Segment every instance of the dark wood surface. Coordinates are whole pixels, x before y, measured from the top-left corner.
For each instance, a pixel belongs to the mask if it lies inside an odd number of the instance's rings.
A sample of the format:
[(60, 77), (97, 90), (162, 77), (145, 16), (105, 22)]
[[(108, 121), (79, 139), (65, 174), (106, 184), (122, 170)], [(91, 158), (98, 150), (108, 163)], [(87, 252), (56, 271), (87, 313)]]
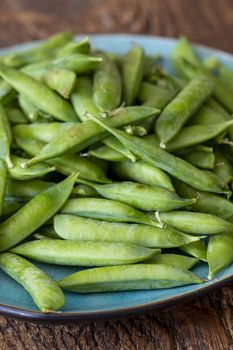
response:
[[(188, 36), (192, 41), (232, 52), (233, 4), (231, 0), (115, 0), (0, 0), (0, 46), (4, 47), (13, 44), (46, 37), (55, 32), (70, 28), (76, 33), (126, 32), (133, 33), (144, 33), (175, 37), (182, 33)], [(67, 326), (41, 325), (0, 317), (0, 350), (12, 349), (33, 350), (57, 349), (100, 350), (174, 350), (233, 350), (233, 305), (232, 284), (193, 301), (177, 305), (172, 308), (128, 319), (74, 324)]]

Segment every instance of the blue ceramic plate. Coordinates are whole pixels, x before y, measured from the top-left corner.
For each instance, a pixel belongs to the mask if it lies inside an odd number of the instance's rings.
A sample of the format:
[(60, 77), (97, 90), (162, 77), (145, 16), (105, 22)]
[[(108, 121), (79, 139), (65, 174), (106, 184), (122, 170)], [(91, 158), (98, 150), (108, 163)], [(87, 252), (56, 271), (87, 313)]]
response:
[[(0, 313), (7, 316), (16, 317), (35, 321), (63, 323), (72, 321), (114, 317), (143, 313), (173, 304), (188, 298), (199, 296), (201, 294), (233, 280), (233, 264), (217, 275), (213, 280), (206, 282), (201, 285), (192, 285), (164, 290), (121, 292), (90, 294), (65, 293), (66, 297), (66, 303), (60, 313), (54, 313), (44, 314), (38, 311), (29, 294), (18, 284), (4, 273), (0, 270)], [(162, 54), (166, 68), (171, 70), (169, 59), (171, 51), (175, 45), (175, 39), (150, 36), (132, 35), (91, 35), (90, 39), (94, 47), (104, 50), (124, 54), (132, 45), (136, 43), (144, 47), (147, 54), (154, 54), (158, 53)], [(223, 63), (229, 66), (233, 69), (233, 56), (223, 52), (209, 48), (200, 46), (195, 46), (198, 54), (202, 57), (213, 55), (219, 56)], [(51, 266), (43, 264), (37, 264), (53, 278), (56, 280), (76, 271), (77, 268), (55, 266)], [(192, 270), (198, 275), (202, 277), (206, 277), (208, 271), (207, 264), (201, 263)], [(30, 43), (13, 47), (13, 48), (0, 50), (0, 54), (16, 49), (19, 50), (26, 47), (32, 47), (36, 43)]]

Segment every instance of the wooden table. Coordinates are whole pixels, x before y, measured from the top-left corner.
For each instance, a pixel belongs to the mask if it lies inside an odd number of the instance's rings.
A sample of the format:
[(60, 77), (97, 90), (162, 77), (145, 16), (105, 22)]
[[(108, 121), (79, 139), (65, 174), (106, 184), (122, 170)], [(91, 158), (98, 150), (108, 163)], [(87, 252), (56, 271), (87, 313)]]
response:
[[(232, 52), (233, 4), (232, 0), (137, 0), (12, 0), (0, 0), (0, 46), (4, 47), (13, 44), (40, 38), (44, 38), (55, 32), (69, 28), (76, 33), (116, 32), (145, 33), (176, 37), (182, 33), (188, 36), (192, 41)], [(232, 291), (233, 283), (208, 295), (187, 303), (178, 305), (168, 309), (133, 318), (109, 321), (93, 322), (86, 324), (77, 324), (66, 326), (40, 325), (0, 317), (0, 350), (12, 349), (33, 350), (55, 349), (105, 350), (154, 350), (186, 349), (191, 350), (233, 350), (233, 298)]]

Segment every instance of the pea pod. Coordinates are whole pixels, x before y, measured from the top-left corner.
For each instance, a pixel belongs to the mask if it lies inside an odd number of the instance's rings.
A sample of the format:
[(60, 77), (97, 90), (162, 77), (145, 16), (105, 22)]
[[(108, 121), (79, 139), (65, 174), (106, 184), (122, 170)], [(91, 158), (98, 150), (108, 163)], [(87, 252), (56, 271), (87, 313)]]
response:
[(232, 233), (221, 233), (223, 234), (216, 235), (210, 238), (208, 243), (207, 252), (207, 258), (209, 266), (209, 274), (207, 278), (212, 279), (214, 275), (233, 262), (233, 237)]
[(21, 109), (30, 121), (30, 122), (34, 122), (38, 123), (38, 120), (41, 120), (42, 124), (43, 123), (47, 121), (51, 121), (52, 119), (52, 117), (38, 108), (35, 104), (32, 103), (28, 97), (22, 94), (20, 94), (18, 98), (18, 101)]
[[(25, 166), (29, 166), (37, 163), (41, 161), (57, 157), (64, 154), (68, 153), (72, 153), (80, 151), (84, 149), (88, 146), (102, 139), (108, 135), (106, 131), (91, 120), (88, 120), (84, 122), (72, 127), (67, 129), (63, 134), (63, 142), (61, 142), (60, 136), (59, 136), (46, 145), (38, 155), (26, 163)], [(154, 109), (149, 107), (139, 107), (127, 107), (121, 109), (110, 118), (108, 120), (109, 125), (116, 127), (120, 127), (120, 126), (138, 122), (144, 120), (152, 115), (159, 113), (159, 110)]]
[(98, 67), (94, 73), (93, 90), (93, 98), (97, 106), (103, 111), (113, 110), (119, 106), (121, 102), (121, 92), (122, 88), (121, 83), (121, 77), (118, 69), (115, 63), (111, 60), (104, 57), (103, 61)]
[(19, 202), (14, 200), (15, 201), (5, 201), (2, 210), (2, 214), (1, 214), (4, 218), (8, 217), (12, 215), (20, 209), (24, 204), (23, 202)]
[(197, 241), (200, 237), (193, 237), (168, 227), (163, 229), (158, 227), (138, 224), (116, 223), (91, 219), (66, 214), (56, 215), (54, 221), (55, 232), (63, 239), (69, 239), (78, 241), (105, 242), (116, 242), (129, 243), (147, 247), (158, 248), (165, 248), (178, 247), (191, 242)]
[(80, 119), (81, 120), (83, 121), (87, 119), (85, 113), (86, 111), (95, 115), (98, 116), (100, 112), (100, 110), (95, 103), (92, 96), (93, 92), (92, 84), (91, 79), (87, 76), (82, 76), (78, 78), (76, 85), (72, 94), (71, 95), (71, 101), (74, 108), (76, 112)]
[(73, 71), (66, 69), (58, 68), (54, 68), (52, 69), (47, 71), (44, 76), (44, 80), (49, 87), (63, 97), (67, 99), (69, 99), (70, 96), (75, 86), (76, 80), (76, 75)]
[(81, 198), (87, 198), (92, 197), (96, 198), (101, 196), (95, 190), (89, 186), (81, 184), (80, 184), (76, 186), (75, 186), (72, 191), (71, 195), (76, 198), (76, 197)]
[(90, 218), (108, 221), (113, 222), (132, 222), (145, 224), (150, 225), (156, 225), (156, 220), (152, 221), (143, 213), (132, 207), (126, 204), (117, 201), (109, 200), (101, 198), (79, 198), (77, 199), (69, 199), (61, 210), (60, 212), (64, 214), (70, 214)]
[(132, 206), (138, 209), (146, 211), (168, 211), (172, 210), (176, 208), (181, 208), (194, 203), (196, 198), (188, 199), (182, 198), (172, 191), (163, 188), (136, 183), (127, 181), (128, 182), (117, 182), (109, 184), (94, 184), (85, 180), (79, 179), (77, 180), (81, 183), (86, 184), (92, 187), (103, 197), (109, 199), (117, 200), (123, 202)]
[(190, 186), (180, 181), (175, 181), (175, 189), (179, 195), (187, 198), (191, 198), (196, 197), (196, 202), (192, 205), (194, 209), (198, 211), (207, 213), (218, 216), (224, 219), (230, 218), (233, 214), (233, 203), (228, 200), (227, 199), (217, 195), (197, 190)]
[(169, 213), (160, 213), (160, 218), (162, 222), (167, 224), (179, 230), (192, 234), (209, 234), (209, 235), (231, 230), (233, 229), (233, 225), (230, 223), (218, 217), (211, 214), (190, 212), (186, 211), (173, 211)]
[(121, 145), (123, 144), (113, 136), (109, 136), (102, 140), (102, 142), (106, 145), (110, 147), (114, 150), (120, 153), (127, 158), (131, 160), (131, 162), (136, 162), (136, 158), (134, 154), (130, 151), (123, 146), (125, 145)]
[(11, 85), (20, 93), (25, 94), (31, 101), (36, 106), (43, 111), (47, 113), (55, 118), (59, 120), (66, 121), (74, 121), (78, 119), (75, 113), (70, 104), (61, 97), (54, 92), (43, 83), (38, 81), (22, 72), (9, 68), (1, 67), (0, 71), (0, 75)]
[(23, 124), (28, 123), (28, 120), (21, 110), (17, 108), (8, 108), (10, 109), (6, 109), (7, 118), (10, 123), (11, 124), (15, 125), (16, 124)]
[(23, 258), (11, 253), (4, 253), (0, 255), (0, 268), (4, 271), (15, 280), (24, 287), (33, 299), (35, 303), (42, 312), (46, 312), (53, 311), (60, 309), (63, 305), (65, 301), (62, 291), (59, 287), (47, 274), (37, 267)]
[(104, 145), (94, 149), (90, 149), (88, 152), (88, 155), (101, 159), (102, 159), (113, 162), (118, 162), (127, 159), (127, 157), (123, 154), (116, 150), (109, 147), (109, 146)]
[(198, 259), (196, 258), (191, 258), (183, 255), (173, 254), (155, 254), (155, 255), (148, 259), (143, 262), (146, 264), (159, 264), (172, 266), (178, 268), (186, 269), (188, 270), (194, 266), (198, 261)]
[(70, 240), (50, 239), (43, 239), (27, 242), (10, 250), (11, 252), (28, 257), (34, 260), (50, 264), (82, 266), (93, 266), (116, 265), (136, 263), (145, 260), (154, 254), (156, 250), (134, 245), (122, 243), (92, 242), (79, 242)]
[(5, 198), (6, 186), (7, 176), (7, 172), (5, 164), (1, 159), (0, 161), (0, 216), (2, 215), (4, 203)]
[(55, 184), (53, 183), (40, 180), (35, 180), (21, 181), (10, 179), (9, 178), (7, 182), (6, 193), (6, 197), (9, 198), (14, 198), (14, 197), (18, 198), (22, 198), (24, 201), (31, 198), (35, 196), (39, 193), (46, 190), (53, 185)]
[(5, 112), (2, 106), (0, 104), (0, 159), (6, 162), (8, 168), (12, 168), (12, 163), (10, 157), (11, 136), (11, 131), (9, 123)]
[(137, 264), (135, 265), (129, 265), (109, 267), (103, 267), (85, 270), (86, 271), (80, 271), (65, 277), (58, 282), (58, 284), (61, 288), (80, 293), (107, 292), (117, 291), (155, 289), (167, 288), (196, 283), (201, 283), (204, 281), (189, 271), (182, 269), (180, 269), (166, 265)]
[(161, 187), (174, 192), (174, 188), (168, 175), (160, 169), (149, 164), (141, 160), (134, 163), (127, 160), (119, 162), (112, 165), (112, 169), (114, 173), (121, 179), (130, 180), (152, 186)]
[(184, 156), (183, 157), (186, 161), (200, 168), (205, 169), (212, 169), (214, 168), (215, 160), (215, 156), (213, 152), (211, 152), (199, 149), (194, 149)]
[(143, 73), (144, 57), (144, 52), (141, 47), (135, 46), (127, 53), (123, 59), (122, 68), (123, 91), (123, 97), (127, 105), (132, 105), (136, 97), (137, 97), (141, 82)]
[(178, 248), (180, 249), (184, 252), (194, 257), (195, 257), (204, 262), (207, 262), (207, 249), (205, 243), (201, 240), (198, 241), (189, 243)]
[(2, 105), (4, 105), (10, 101), (11, 101), (12, 97), (15, 97), (15, 92), (12, 88), (10, 84), (9, 84), (5, 81), (1, 79), (0, 80), (0, 101)]
[(228, 119), (223, 118), (225, 117), (220, 113), (215, 111), (207, 106), (202, 106), (202, 107), (194, 116), (190, 118), (189, 123), (189, 124), (193, 125), (198, 124), (203, 124), (205, 125), (222, 123)]
[(162, 88), (155, 85), (144, 82), (143, 82), (139, 91), (138, 99), (145, 105), (162, 109), (173, 99), (178, 92), (180, 90), (176, 89), (170, 89), (172, 90)]
[(57, 54), (57, 57), (63, 57), (67, 56), (71, 54), (77, 53), (88, 54), (90, 50), (90, 43), (88, 38), (86, 37), (81, 40), (82, 41), (76, 42), (70, 42), (61, 48)]
[(212, 93), (214, 87), (212, 81), (204, 77), (199, 77), (194, 79), (187, 85), (183, 89), (165, 108), (162, 113), (159, 117), (156, 123), (155, 130), (158, 135), (162, 145), (167, 146), (165, 145), (178, 134), (182, 127), (189, 118), (196, 112)]
[(68, 55), (63, 57), (59, 57), (55, 59), (52, 63), (54, 67), (59, 68), (67, 69), (73, 71), (78, 74), (83, 74), (89, 72), (89, 71), (94, 69), (102, 62), (102, 58), (100, 57), (92, 56), (84, 54), (79, 53), (75, 53), (75, 54)]
[(213, 170), (215, 174), (221, 181), (226, 188), (233, 179), (233, 167), (231, 164), (221, 151), (220, 149), (216, 148), (215, 151), (215, 165), (214, 170)]
[[(0, 250), (1, 252), (12, 247), (27, 237), (38, 228), (52, 217), (63, 205), (69, 196), (72, 190), (74, 183), (76, 179), (76, 175), (73, 174), (68, 178), (61, 182), (42, 192), (37, 195), (27, 203), (17, 212), (12, 216), (2, 223), (0, 225)], [(14, 223), (17, 222), (17, 225)]]
[(187, 162), (166, 152), (156, 145), (156, 143), (152, 146), (147, 143), (146, 141), (141, 138), (134, 136), (127, 135), (124, 131), (121, 131), (111, 127), (102, 121), (92, 116), (89, 117), (104, 128), (117, 138), (125, 147), (131, 151), (137, 156), (146, 162), (161, 169), (165, 171), (171, 175), (197, 188), (202, 190), (211, 192), (222, 193), (223, 191), (218, 184), (218, 179), (211, 174), (200, 170)]

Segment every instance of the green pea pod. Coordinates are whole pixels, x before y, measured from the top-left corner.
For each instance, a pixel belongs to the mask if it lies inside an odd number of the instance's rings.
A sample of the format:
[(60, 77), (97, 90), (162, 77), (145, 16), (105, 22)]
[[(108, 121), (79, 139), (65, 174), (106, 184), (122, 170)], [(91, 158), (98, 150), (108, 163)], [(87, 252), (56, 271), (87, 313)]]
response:
[(15, 198), (13, 197), (20, 198), (29, 199), (35, 196), (41, 192), (46, 190), (55, 184), (53, 183), (40, 180), (33, 180), (23, 181), (14, 180), (9, 178), (7, 182), (6, 192), (6, 196), (9, 198)]
[[(60, 174), (69, 175), (74, 172), (79, 173), (79, 177), (91, 181), (101, 183), (107, 183), (112, 182), (105, 175), (103, 169), (89, 159), (82, 157), (77, 154), (68, 155), (56, 158), (46, 161), (49, 165), (56, 168), (56, 171), (62, 173)], [(32, 156), (36, 155), (43, 148), (44, 144), (39, 141), (35, 140), (19, 138), (17, 136), (16, 140), (16, 144), (28, 154)], [(28, 168), (30, 174), (30, 169), (36, 167), (35, 166)], [(21, 161), (21, 164), (25, 162), (26, 161)], [(28, 169), (22, 169), (24, 171)]]
[[(1, 234), (0, 239), (0, 252), (12, 247), (27, 237), (38, 228), (52, 217), (63, 205), (70, 195), (76, 178), (75, 173), (69, 177), (63, 181), (40, 193), (33, 198), (27, 203), (17, 212), (11, 217), (7, 219), (7, 220), (0, 224), (0, 230)], [(17, 225), (14, 223), (17, 222)]]
[(7, 118), (11, 125), (23, 124), (28, 123), (28, 120), (21, 110), (17, 108), (8, 108), (10, 109), (6, 109), (5, 111), (7, 115)]
[(138, 209), (146, 211), (169, 211), (177, 208), (181, 208), (194, 203), (196, 198), (189, 199), (181, 198), (174, 192), (160, 187), (150, 186), (138, 183), (132, 182), (117, 182), (109, 184), (94, 184), (88, 181), (84, 180), (78, 178), (77, 181), (88, 185), (94, 188), (101, 196), (105, 198), (114, 200), (118, 200), (125, 203), (130, 205)]
[(214, 150), (215, 154), (215, 166), (213, 170), (215, 174), (223, 183), (224, 187), (226, 187), (227, 188), (229, 184), (233, 179), (233, 167), (226, 157), (224, 155), (219, 148), (217, 148)]
[(187, 211), (173, 211), (169, 213), (160, 213), (159, 215), (162, 222), (171, 226), (179, 230), (192, 234), (216, 234), (228, 230), (228, 231), (233, 229), (233, 225), (223, 219), (211, 214), (191, 212)]
[(37, 79), (35, 80), (43, 81), (43, 78), (46, 73), (48, 70), (53, 68), (52, 64), (52, 60), (46, 60), (30, 64), (22, 67), (20, 70), (21, 71), (26, 74), (33, 78)]
[(80, 198), (76, 199), (69, 199), (61, 210), (60, 212), (64, 214), (70, 214), (90, 218), (108, 221), (113, 222), (131, 222), (140, 223), (148, 225), (157, 225), (156, 220), (152, 221), (143, 213), (132, 207), (124, 203), (116, 201), (100, 198)]
[(130, 180), (148, 185), (157, 187), (161, 187), (174, 192), (174, 188), (168, 175), (160, 169), (149, 164), (141, 160), (134, 163), (127, 160), (126, 160), (112, 164), (112, 169), (114, 173), (121, 179)]
[(127, 105), (132, 105), (134, 101), (138, 94), (143, 74), (144, 56), (144, 52), (142, 48), (138, 46), (132, 47), (123, 59), (122, 68), (123, 91), (123, 97)]
[(0, 158), (0, 216), (2, 215), (4, 204), (6, 188), (7, 174), (6, 166), (5, 165), (4, 160), (3, 162)]
[(15, 138), (28, 139), (35, 139), (42, 142), (47, 143), (51, 141), (55, 138), (58, 137), (60, 138), (67, 129), (70, 129), (76, 126), (78, 124), (71, 122), (61, 123), (57, 122), (54, 122), (50, 123), (37, 123), (25, 125), (17, 125), (13, 127), (13, 135)]
[(114, 62), (110, 59), (104, 58), (102, 63), (98, 67), (94, 73), (93, 90), (93, 98), (97, 106), (103, 111), (113, 110), (119, 106), (121, 102), (122, 87), (121, 78), (118, 68)]
[(62, 57), (69, 56), (69, 55), (77, 53), (88, 54), (90, 50), (90, 43), (88, 37), (86, 37), (81, 40), (82, 41), (76, 42), (70, 42), (61, 48), (57, 54), (57, 57)]
[(5, 112), (2, 106), (0, 104), (0, 159), (6, 162), (8, 168), (12, 168), (12, 162), (10, 158), (11, 135), (11, 131), (9, 123)]
[(57, 68), (62, 68), (67, 69), (73, 71), (78, 74), (83, 74), (87, 73), (91, 70), (95, 69), (102, 62), (102, 58), (100, 57), (92, 56), (79, 53), (75, 53), (77, 54), (73, 54), (55, 59), (52, 63), (53, 66)]
[(26, 159), (24, 158), (19, 157), (15, 156), (11, 156), (11, 159), (13, 163), (13, 168), (9, 169), (9, 175), (14, 179), (23, 181), (45, 176), (47, 174), (56, 170), (57, 169), (53, 166), (54, 167), (49, 167), (47, 164), (43, 163), (38, 164), (28, 169), (23, 169), (20, 165), (21, 163), (26, 161)]
[(189, 118), (197, 112), (197, 111), (213, 92), (214, 86), (211, 80), (203, 76), (192, 80), (189, 84), (184, 87), (181, 91), (165, 108), (159, 117), (157, 121), (155, 126), (155, 130), (158, 135), (162, 145), (166, 146), (165, 145), (178, 134), (182, 127)]
[(213, 152), (208, 152), (200, 150), (194, 150), (190, 152), (187, 155), (183, 156), (183, 159), (200, 168), (205, 169), (212, 169), (214, 168), (215, 160), (215, 156)]
[(67, 31), (68, 32), (62, 32), (54, 35), (49, 38), (33, 48), (28, 49), (21, 51), (14, 52), (4, 55), (4, 64), (11, 67), (19, 67), (31, 63), (35, 62), (51, 57), (55, 54), (56, 50), (61, 47), (68, 43), (72, 38), (72, 33)]
[(89, 186), (81, 184), (80, 184), (76, 186), (75, 186), (72, 191), (71, 196), (77, 198), (75, 197), (82, 198), (87, 198), (92, 197), (96, 198), (101, 196), (95, 190)]
[(196, 258), (191, 258), (186, 256), (175, 254), (155, 254), (155, 255), (148, 259), (143, 262), (143, 263), (148, 264), (159, 264), (172, 266), (176, 268), (180, 268), (189, 270), (191, 268), (198, 262), (198, 259)]
[(0, 268), (4, 271), (15, 280), (25, 288), (27, 292), (31, 295), (35, 303), (42, 312), (47, 312), (54, 311), (60, 309), (63, 305), (65, 301), (63, 293), (59, 286), (43, 271), (23, 258), (16, 255), (8, 253), (0, 254)]
[[(41, 239), (41, 236), (46, 237), (44, 238), (60, 239), (60, 236), (55, 232), (54, 227), (53, 225), (46, 225), (48, 224), (44, 225), (37, 230), (39, 231), (37, 231), (40, 236)], [(35, 237), (35, 238), (39, 239), (36, 237)]]
[(134, 244), (147, 247), (158, 248), (167, 248), (178, 247), (191, 242), (197, 241), (200, 237), (194, 237), (175, 230), (169, 227), (161, 228), (153, 226), (138, 224), (116, 223), (85, 218), (77, 216), (65, 214), (55, 215), (54, 223), (55, 231), (61, 238), (70, 240), (92, 242), (113, 242), (118, 243), (120, 242)]
[(212, 279), (215, 274), (219, 272), (227, 266), (231, 264), (233, 261), (233, 237), (232, 233), (221, 233), (223, 234), (216, 235), (210, 238), (208, 243), (207, 252), (207, 258), (209, 266), (209, 272), (208, 279)]
[(52, 69), (47, 71), (44, 76), (44, 80), (49, 87), (53, 90), (55, 90), (60, 95), (66, 99), (69, 99), (71, 94), (74, 89), (76, 82), (76, 75), (73, 71), (66, 69), (58, 68), (54, 68)]
[(138, 99), (145, 105), (156, 108), (162, 109), (175, 97), (179, 90), (177, 89), (170, 90), (159, 87), (155, 85), (144, 82), (143, 82), (139, 91)]
[(169, 152), (173, 152), (184, 148), (205, 142), (214, 138), (222, 132), (228, 128), (233, 125), (233, 120), (229, 121), (225, 121), (217, 124), (201, 124), (197, 125), (185, 126), (171, 141), (166, 144), (166, 148)]
[(113, 162), (118, 162), (127, 159), (127, 157), (123, 154), (116, 150), (109, 147), (110, 146), (103, 145), (98, 148), (89, 150), (88, 153), (89, 156), (92, 156), (97, 158), (102, 159)]
[(189, 271), (165, 265), (155, 264), (156, 265), (146, 264), (138, 264), (134, 265), (95, 268), (77, 272), (61, 279), (58, 283), (59, 287), (72, 291), (82, 293), (105, 292), (132, 290), (161, 289), (196, 283), (201, 283), (204, 281)]
[(78, 78), (75, 88), (72, 94), (71, 95), (71, 101), (74, 108), (76, 112), (80, 119), (80, 120), (85, 121), (87, 118), (85, 114), (87, 112), (91, 113), (97, 116), (99, 115), (100, 111), (100, 110), (95, 103), (93, 99), (93, 90), (92, 83), (91, 79), (87, 76), (82, 76)]
[(189, 121), (189, 125), (201, 124), (205, 125), (222, 123), (223, 122), (227, 120), (221, 113), (215, 111), (207, 106), (202, 106), (198, 112), (192, 117), (191, 117)]
[(153, 146), (149, 145), (144, 139), (134, 136), (128, 135), (124, 132), (111, 127), (102, 121), (92, 116), (89, 117), (104, 128), (117, 138), (125, 147), (131, 151), (137, 156), (146, 162), (161, 169), (165, 171), (171, 175), (199, 189), (206, 191), (220, 193), (224, 192), (218, 184), (218, 180), (213, 175), (206, 172), (202, 171), (185, 161), (168, 153), (160, 148), (161, 147), (156, 146), (156, 141)]
[(130, 244), (122, 243), (92, 242), (79, 242), (71, 240), (51, 239), (43, 239), (41, 240), (31, 241), (11, 249), (11, 252), (28, 257), (34, 260), (51, 264), (81, 266), (94, 266), (117, 265), (136, 263), (144, 260), (152, 256), (156, 251), (155, 249), (151, 249), (140, 246)]
[(203, 241), (201, 240), (194, 242), (179, 247), (179, 249), (188, 254), (199, 259), (200, 260), (204, 262), (207, 262), (207, 248)]
[[(102, 139), (108, 135), (108, 134), (103, 127), (97, 125), (91, 119), (86, 121), (68, 129), (64, 132), (62, 137), (64, 141), (61, 141), (60, 135), (59, 136), (46, 145), (39, 154), (30, 160), (25, 166), (29, 166), (37, 163), (41, 161), (57, 157), (64, 154), (68, 153), (72, 153), (80, 151), (84, 149), (90, 145)], [(108, 119), (107, 123), (112, 126), (116, 127), (120, 127), (120, 126), (138, 122), (146, 119), (156, 114), (160, 111), (149, 107), (138, 106), (136, 107), (128, 107), (120, 109), (113, 116)]]
[(0, 71), (0, 75), (11, 85), (20, 93), (24, 94), (36, 107), (47, 113), (53, 117), (59, 120), (66, 121), (74, 121), (78, 119), (73, 109), (69, 103), (41, 82), (38, 81), (22, 72), (9, 68), (1, 67)]
[(125, 145), (121, 145), (123, 144), (113, 136), (110, 136), (106, 138), (101, 141), (106, 145), (110, 147), (114, 150), (117, 151), (123, 155), (127, 158), (130, 159), (131, 162), (136, 162), (136, 158), (134, 154), (130, 151), (123, 146)]
[(183, 197), (190, 198), (196, 197), (196, 202), (192, 205), (194, 209), (198, 211), (207, 213), (218, 216), (224, 219), (227, 219), (233, 216), (233, 203), (228, 200), (227, 199), (214, 194), (201, 191), (197, 190), (190, 186), (180, 181), (175, 181), (175, 188), (178, 194)]
[(15, 92), (12, 88), (10, 84), (9, 84), (5, 81), (1, 79), (0, 80), (0, 101), (2, 105), (3, 105), (9, 101), (11, 101), (12, 96), (15, 96)]
[(14, 200), (13, 202), (9, 202), (5, 201), (2, 210), (2, 217), (6, 218), (12, 215), (20, 209), (24, 204), (23, 202), (18, 202)]

